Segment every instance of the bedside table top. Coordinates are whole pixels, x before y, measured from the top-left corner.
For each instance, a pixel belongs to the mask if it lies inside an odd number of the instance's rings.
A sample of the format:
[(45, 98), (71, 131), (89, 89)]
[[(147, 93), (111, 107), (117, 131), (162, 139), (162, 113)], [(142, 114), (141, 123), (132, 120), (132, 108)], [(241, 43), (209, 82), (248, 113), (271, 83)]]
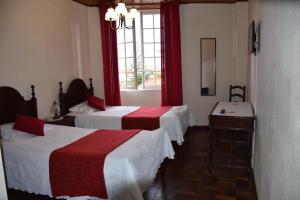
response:
[(46, 118), (45, 123), (49, 124), (60, 125), (75, 127), (75, 117), (73, 116), (64, 116), (59, 119), (49, 119), (51, 120), (47, 119)]
[[(219, 102), (216, 106), (212, 112), (212, 115), (220, 116), (224, 116), (241, 117), (254, 117), (254, 111), (251, 103), (247, 102)], [(222, 109), (226, 112), (224, 113), (221, 112)]]
[(61, 117), (57, 119), (55, 119), (51, 117), (47, 118), (45, 120), (46, 124), (48, 122), (53, 122), (58, 121), (64, 119), (64, 117)]

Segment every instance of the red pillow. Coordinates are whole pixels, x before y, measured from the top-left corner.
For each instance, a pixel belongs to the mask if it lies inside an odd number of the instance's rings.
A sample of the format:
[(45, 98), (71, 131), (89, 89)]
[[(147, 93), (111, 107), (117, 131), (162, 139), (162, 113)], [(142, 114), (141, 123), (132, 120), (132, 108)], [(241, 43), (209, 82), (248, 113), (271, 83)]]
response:
[(89, 96), (88, 99), (88, 105), (94, 108), (98, 109), (102, 111), (105, 111), (105, 104), (104, 100), (99, 98), (95, 96)]
[(16, 118), (14, 126), (14, 129), (28, 133), (30, 133), (34, 135), (40, 136), (44, 136), (44, 121), (40, 119), (28, 116), (21, 115), (17, 115)]

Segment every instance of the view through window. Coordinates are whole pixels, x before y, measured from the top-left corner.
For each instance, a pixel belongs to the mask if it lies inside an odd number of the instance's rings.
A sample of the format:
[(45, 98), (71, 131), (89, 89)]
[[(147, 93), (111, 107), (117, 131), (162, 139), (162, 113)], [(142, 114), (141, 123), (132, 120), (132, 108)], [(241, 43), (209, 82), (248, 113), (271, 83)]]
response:
[[(161, 83), (161, 55), (160, 32), (160, 16), (159, 11), (140, 11), (140, 15), (135, 21), (135, 29), (121, 29), (117, 30), (118, 51), (119, 73), (119, 77), (121, 89), (160, 89)], [(129, 26), (132, 24), (126, 22)]]

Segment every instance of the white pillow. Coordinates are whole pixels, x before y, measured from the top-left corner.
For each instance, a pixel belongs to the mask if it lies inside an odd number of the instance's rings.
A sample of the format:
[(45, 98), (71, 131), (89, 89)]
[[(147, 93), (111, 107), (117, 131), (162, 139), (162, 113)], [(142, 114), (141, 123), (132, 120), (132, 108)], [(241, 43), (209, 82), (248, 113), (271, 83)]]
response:
[(97, 109), (93, 108), (88, 105), (87, 101), (85, 101), (81, 103), (74, 106), (69, 109), (70, 112), (79, 113), (91, 113), (97, 111)]
[[(6, 124), (0, 125), (0, 129), (1, 139), (7, 141), (12, 141), (28, 139), (35, 137), (40, 137), (32, 134), (30, 134), (25, 132), (19, 131), (13, 128), (14, 124), (15, 123), (8, 123)], [(48, 131), (54, 128), (50, 126), (47, 126), (45, 123), (44, 128), (44, 132)]]

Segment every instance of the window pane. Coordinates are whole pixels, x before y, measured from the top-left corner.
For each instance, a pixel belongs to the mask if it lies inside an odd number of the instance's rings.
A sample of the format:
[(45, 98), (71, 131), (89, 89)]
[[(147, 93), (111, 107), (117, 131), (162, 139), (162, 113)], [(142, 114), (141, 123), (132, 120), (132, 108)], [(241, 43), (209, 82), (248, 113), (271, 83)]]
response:
[(147, 87), (155, 85), (155, 76), (153, 71), (145, 71), (145, 87)]
[(161, 44), (160, 43), (156, 43), (155, 46), (155, 57), (161, 57)]
[(156, 79), (156, 85), (161, 85), (161, 72), (157, 72), (155, 73)]
[(141, 48), (137, 48), (136, 52), (137, 50), (136, 55), (136, 65), (138, 70), (141, 70), (142, 66), (142, 61)]
[(154, 27), (156, 28), (160, 28), (160, 14), (155, 14), (154, 17)]
[(127, 73), (127, 87), (131, 88), (135, 87), (135, 80), (134, 73)]
[(124, 43), (124, 30), (122, 29), (118, 29), (117, 32), (117, 42), (120, 43)]
[(144, 56), (147, 57), (154, 57), (154, 44), (144, 44)]
[(125, 53), (124, 44), (119, 44), (118, 47), (118, 57), (120, 58), (124, 58), (125, 57)]
[[(156, 10), (152, 15), (150, 11), (144, 12), (142, 10), (140, 17), (136, 18), (136, 23), (135, 34), (136, 38), (133, 38), (133, 29), (130, 30), (126, 29), (121, 29), (117, 30), (118, 53), (119, 73), (120, 87), (123, 88), (142, 89), (146, 88), (151, 89), (159, 89), (161, 82), (160, 76), (161, 72), (161, 55), (160, 32), (160, 14)], [(131, 26), (127, 21), (127, 26)], [(134, 49), (132, 45), (136, 45)], [(135, 48), (136, 52), (133, 52)], [(136, 63), (133, 62), (136, 60)]]
[(160, 42), (160, 29), (155, 29), (155, 42)]
[(123, 59), (119, 59), (118, 62), (119, 68), (119, 72), (124, 73), (126, 71), (125, 60), (126, 59), (121, 58)]
[(138, 70), (137, 75), (137, 88), (139, 89), (143, 89), (143, 76), (142, 78), (143, 75), (141, 70)]
[(144, 41), (145, 43), (150, 42), (154, 42), (153, 33), (153, 29), (143, 29), (144, 39)]
[(126, 60), (127, 72), (134, 72), (134, 67), (133, 58), (127, 58)]
[(155, 58), (155, 71), (161, 71), (161, 59), (159, 58)]
[(123, 88), (127, 87), (126, 86), (126, 74), (124, 73), (120, 73), (119, 71), (119, 76), (120, 86)]
[(153, 71), (154, 69), (154, 58), (145, 58), (144, 61), (144, 70), (147, 71)]
[[(125, 22), (126, 20), (126, 26), (128, 27), (132, 27), (133, 23), (132, 25), (132, 20), (131, 19), (126, 17)], [(128, 11), (129, 11), (129, 10), (128, 9)]]
[(132, 42), (133, 40), (133, 35), (132, 30), (126, 29), (125, 30), (125, 38), (126, 42)]
[(133, 57), (133, 43), (126, 43), (126, 57)]
[(145, 14), (143, 16), (143, 27), (146, 28), (153, 28), (153, 15)]

